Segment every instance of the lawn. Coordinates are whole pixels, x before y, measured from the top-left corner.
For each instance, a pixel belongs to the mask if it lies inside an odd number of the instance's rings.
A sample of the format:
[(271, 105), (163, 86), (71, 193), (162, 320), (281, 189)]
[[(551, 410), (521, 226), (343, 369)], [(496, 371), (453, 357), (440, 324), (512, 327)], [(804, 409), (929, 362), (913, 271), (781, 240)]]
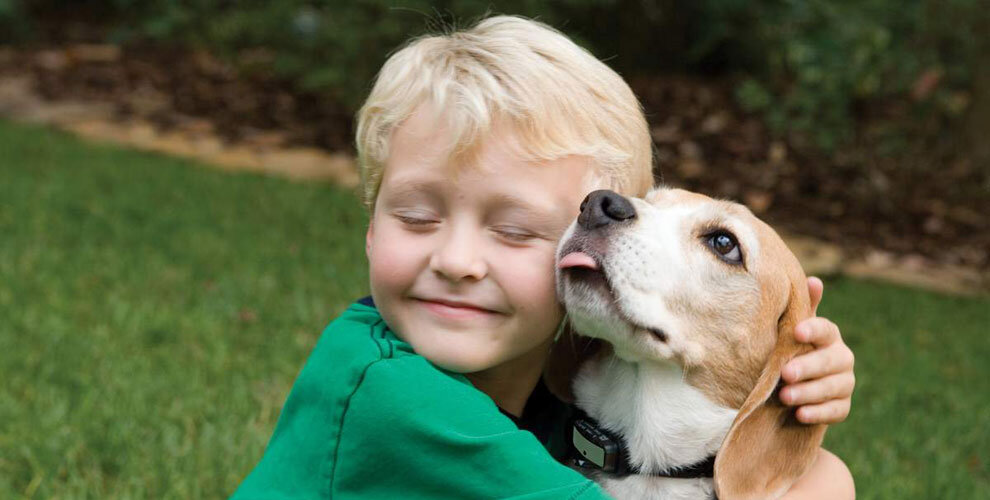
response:
[[(364, 214), (354, 194), (324, 185), (295, 183), (256, 175), (221, 173), (181, 160), (83, 143), (57, 132), (0, 122), (0, 404), (0, 498), (221, 498), (229, 494), (259, 458), (293, 379), (326, 322), (368, 289), (363, 253)], [(821, 312), (837, 322), (857, 356), (858, 385), (849, 421), (830, 430), (825, 444), (850, 464), (862, 499), (983, 498), (990, 487), (990, 299), (960, 299), (867, 282), (828, 280)]]

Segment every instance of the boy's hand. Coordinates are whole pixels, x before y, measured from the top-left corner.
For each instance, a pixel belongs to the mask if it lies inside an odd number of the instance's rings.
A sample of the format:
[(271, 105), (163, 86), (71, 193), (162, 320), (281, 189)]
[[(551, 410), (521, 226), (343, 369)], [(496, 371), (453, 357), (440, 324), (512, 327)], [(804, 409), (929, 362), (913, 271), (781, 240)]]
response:
[[(814, 316), (799, 323), (794, 331), (797, 341), (814, 344), (815, 350), (794, 358), (783, 367), (781, 376), (787, 385), (781, 389), (779, 396), (783, 403), (792, 406), (799, 406), (795, 415), (799, 421), (809, 424), (832, 424), (842, 422), (849, 414), (855, 379), (853, 371), (854, 355), (842, 339), (838, 327), (827, 319)], [(823, 284), (819, 278), (809, 277), (808, 283), (813, 315), (815, 314), (823, 293)]]

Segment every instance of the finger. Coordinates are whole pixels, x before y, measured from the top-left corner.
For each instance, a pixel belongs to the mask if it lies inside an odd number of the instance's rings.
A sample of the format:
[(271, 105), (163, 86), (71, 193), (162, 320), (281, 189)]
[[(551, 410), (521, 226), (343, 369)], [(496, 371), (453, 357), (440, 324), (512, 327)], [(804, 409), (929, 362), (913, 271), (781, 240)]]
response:
[(850, 399), (841, 399), (839, 400), (833, 400), (822, 404), (802, 406), (797, 409), (796, 414), (797, 421), (807, 424), (835, 424), (843, 421), (848, 417), (850, 409)]
[(782, 403), (790, 406), (809, 405), (824, 403), (833, 400), (850, 398), (855, 387), (855, 378), (852, 372), (845, 372), (802, 383), (784, 386), (780, 391), (779, 396)]
[(816, 316), (818, 305), (820, 304), (823, 294), (824, 285), (821, 279), (812, 276), (807, 279), (808, 284), (810, 303), (812, 312), (812, 316)]
[(854, 366), (855, 358), (851, 350), (844, 343), (835, 343), (829, 346), (817, 349), (794, 358), (785, 365), (781, 371), (781, 376), (786, 383), (790, 384), (806, 380), (816, 379), (843, 372), (851, 372)]
[(828, 319), (820, 317), (811, 317), (800, 322), (795, 328), (794, 337), (800, 342), (813, 344), (817, 348), (830, 345), (837, 341), (841, 336), (838, 327)]

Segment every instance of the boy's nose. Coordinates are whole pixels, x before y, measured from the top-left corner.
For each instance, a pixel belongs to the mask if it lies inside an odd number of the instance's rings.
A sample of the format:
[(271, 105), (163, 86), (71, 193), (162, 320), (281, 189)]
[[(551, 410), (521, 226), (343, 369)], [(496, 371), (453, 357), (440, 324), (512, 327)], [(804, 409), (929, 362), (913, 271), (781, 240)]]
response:
[(615, 223), (630, 220), (636, 218), (636, 212), (632, 204), (624, 197), (610, 190), (598, 190), (589, 194), (581, 204), (578, 220), (579, 225), (586, 229), (594, 229)]
[(430, 261), (430, 268), (447, 279), (457, 281), (466, 279), (481, 280), (487, 273), (487, 265), (477, 242), (469, 229), (463, 228), (459, 229), (452, 229), (440, 246), (433, 254)]

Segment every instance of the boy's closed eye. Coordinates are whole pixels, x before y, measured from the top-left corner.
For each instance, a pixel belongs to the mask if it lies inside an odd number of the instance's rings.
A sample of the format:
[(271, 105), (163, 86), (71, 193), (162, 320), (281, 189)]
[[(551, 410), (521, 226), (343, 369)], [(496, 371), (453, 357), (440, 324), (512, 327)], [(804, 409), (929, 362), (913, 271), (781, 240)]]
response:
[(544, 240), (548, 238), (537, 232), (520, 226), (508, 225), (497, 225), (490, 228), (494, 233), (500, 237), (514, 243), (524, 243), (536, 239)]
[(427, 211), (408, 211), (397, 211), (391, 215), (402, 223), (411, 226), (426, 226), (440, 222), (439, 218)]
[(555, 245), (572, 220), (569, 213), (559, 214), (553, 214), (533, 209), (525, 209), (518, 207), (506, 207), (500, 210), (495, 210), (487, 219), (486, 224), (490, 231), (507, 241), (521, 243), (538, 241), (551, 243)]

